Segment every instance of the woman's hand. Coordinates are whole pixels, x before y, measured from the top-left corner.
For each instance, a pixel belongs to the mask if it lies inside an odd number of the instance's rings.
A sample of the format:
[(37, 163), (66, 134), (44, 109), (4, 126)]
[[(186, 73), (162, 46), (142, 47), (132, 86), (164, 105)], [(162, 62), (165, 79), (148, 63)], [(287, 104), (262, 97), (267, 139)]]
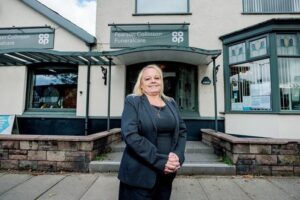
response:
[(175, 153), (171, 152), (170, 151), (168, 158), (168, 160), (165, 166), (164, 173), (167, 174), (176, 172), (180, 167), (180, 164), (178, 156)]

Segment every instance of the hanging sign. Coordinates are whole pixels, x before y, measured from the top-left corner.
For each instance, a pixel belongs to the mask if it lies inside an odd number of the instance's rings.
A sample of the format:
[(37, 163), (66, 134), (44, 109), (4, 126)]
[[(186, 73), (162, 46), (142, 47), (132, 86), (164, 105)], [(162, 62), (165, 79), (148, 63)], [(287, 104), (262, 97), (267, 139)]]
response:
[(53, 29), (49, 27), (40, 27), (36, 28), (6, 28), (0, 29), (0, 50), (7, 49), (29, 48), (48, 49), (53, 49), (54, 47), (54, 29)]
[(0, 115), (0, 135), (3, 134), (11, 134), (12, 132), (15, 116), (16, 115)]
[(149, 24), (145, 25), (112, 25), (111, 29), (110, 42), (110, 48), (123, 48), (143, 46), (160, 45), (184, 46), (188, 46), (189, 42), (188, 41), (188, 25), (184, 24), (180, 25), (154, 25)]

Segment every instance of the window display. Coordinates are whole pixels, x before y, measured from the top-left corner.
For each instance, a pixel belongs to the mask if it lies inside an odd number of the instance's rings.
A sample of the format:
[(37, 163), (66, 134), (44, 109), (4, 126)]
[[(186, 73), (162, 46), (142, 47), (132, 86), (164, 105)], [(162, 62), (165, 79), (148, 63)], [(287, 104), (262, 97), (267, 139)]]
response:
[(36, 68), (32, 69), (31, 73), (32, 86), (31, 91), (29, 95), (30, 102), (27, 108), (51, 109), (55, 109), (76, 108), (77, 90), (77, 79), (78, 75), (77, 68), (75, 69), (73, 68), (44, 67), (40, 68)]

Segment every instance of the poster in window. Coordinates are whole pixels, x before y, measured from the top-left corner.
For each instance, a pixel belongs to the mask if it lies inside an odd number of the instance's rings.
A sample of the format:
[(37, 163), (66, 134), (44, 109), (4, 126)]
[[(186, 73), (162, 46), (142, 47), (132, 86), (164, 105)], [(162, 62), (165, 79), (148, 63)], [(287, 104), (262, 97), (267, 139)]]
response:
[(241, 44), (234, 45), (230, 47), (229, 48), (229, 62), (230, 64), (244, 61), (246, 60), (246, 56), (245, 43), (239, 43)]
[(267, 44), (266, 46), (267, 41), (266, 38), (260, 38), (262, 39), (255, 40), (250, 42), (250, 56), (251, 58), (259, 56), (262, 56), (267, 54)]
[(11, 134), (12, 132), (13, 127), (15, 118), (15, 115), (0, 115), (0, 135), (3, 134)]
[(271, 107), (270, 96), (252, 96), (251, 98), (252, 108), (255, 109), (264, 109), (269, 110)]

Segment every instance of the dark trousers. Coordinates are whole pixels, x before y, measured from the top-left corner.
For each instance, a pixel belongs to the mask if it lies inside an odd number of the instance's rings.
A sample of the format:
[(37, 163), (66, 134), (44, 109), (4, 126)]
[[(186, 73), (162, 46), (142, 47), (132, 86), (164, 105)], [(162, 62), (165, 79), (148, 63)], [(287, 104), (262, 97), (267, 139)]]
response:
[(174, 179), (174, 174), (171, 174), (167, 175), (157, 175), (157, 178), (155, 186), (151, 189), (147, 189), (138, 187), (131, 186), (124, 183), (120, 182), (119, 193), (119, 200), (169, 200), (171, 195), (172, 187), (172, 183)]

